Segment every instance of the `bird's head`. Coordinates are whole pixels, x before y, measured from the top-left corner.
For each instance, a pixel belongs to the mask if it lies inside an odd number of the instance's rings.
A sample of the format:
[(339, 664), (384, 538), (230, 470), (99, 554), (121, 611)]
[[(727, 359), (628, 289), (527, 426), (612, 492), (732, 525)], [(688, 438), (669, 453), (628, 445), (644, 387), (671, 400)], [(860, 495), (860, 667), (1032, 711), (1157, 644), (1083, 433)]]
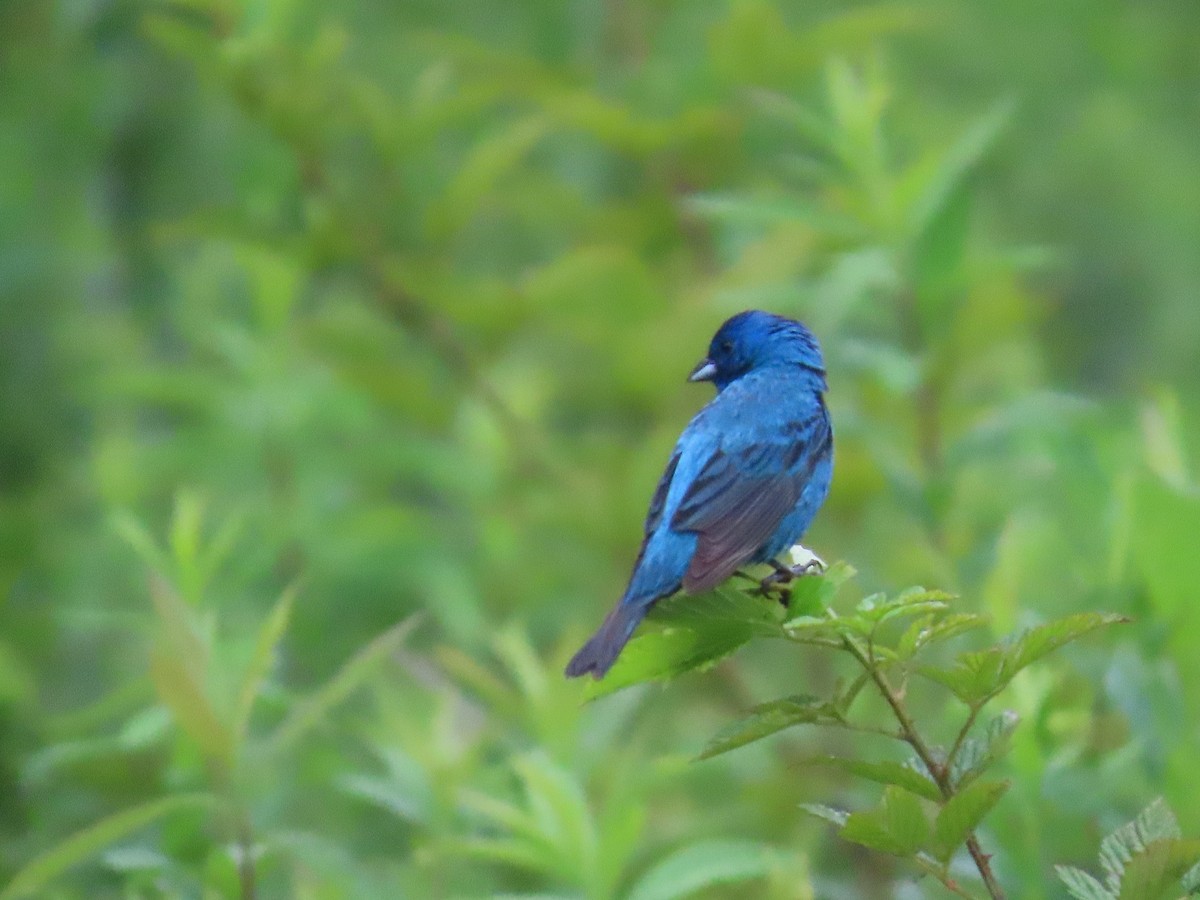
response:
[(815, 390), (824, 391), (826, 387), (824, 362), (817, 340), (803, 323), (755, 309), (737, 314), (725, 322), (712, 339), (707, 357), (698, 364), (689, 377), (689, 381), (712, 381), (719, 391), (749, 372), (769, 366), (797, 367), (811, 376)]

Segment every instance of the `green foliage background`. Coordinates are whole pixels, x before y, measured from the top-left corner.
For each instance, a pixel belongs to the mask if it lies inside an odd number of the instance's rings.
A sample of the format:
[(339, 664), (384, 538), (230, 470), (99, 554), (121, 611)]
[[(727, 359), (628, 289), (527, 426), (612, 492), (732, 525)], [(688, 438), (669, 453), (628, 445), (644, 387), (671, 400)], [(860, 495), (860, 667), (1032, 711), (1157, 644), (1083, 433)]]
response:
[[(1091, 862), (1100, 837), (1163, 794), (1187, 835), (1198, 835), (1200, 499), (1200, 252), (1200, 6), (1190, 2), (789, 4), (753, 0), (496, 4), (282, 0), (14, 0), (0, 9), (0, 897), (246, 897), (246, 853), (261, 897), (830, 897), (939, 896), (940, 887), (883, 857), (850, 850), (797, 805), (867, 799), (843, 773), (799, 765), (837, 743), (802, 727), (714, 760), (691, 763), (714, 732), (758, 702), (830, 682), (828, 660), (757, 646), (705, 673), (583, 704), (584, 686), (562, 680), (560, 667), (623, 587), (647, 501), (676, 433), (708, 394), (681, 381), (724, 316), (753, 305), (804, 317), (826, 345), (838, 452), (834, 493), (806, 543), (860, 570), (851, 592), (935, 584), (1004, 633), (1060, 615), (1103, 608), (1136, 620), (1018, 676), (1002, 701), (1023, 720), (1005, 767), (1013, 785), (982, 832), (1001, 879), (1020, 898), (1065, 897), (1053, 865)], [(940, 700), (914, 698), (926, 720), (938, 723)]]

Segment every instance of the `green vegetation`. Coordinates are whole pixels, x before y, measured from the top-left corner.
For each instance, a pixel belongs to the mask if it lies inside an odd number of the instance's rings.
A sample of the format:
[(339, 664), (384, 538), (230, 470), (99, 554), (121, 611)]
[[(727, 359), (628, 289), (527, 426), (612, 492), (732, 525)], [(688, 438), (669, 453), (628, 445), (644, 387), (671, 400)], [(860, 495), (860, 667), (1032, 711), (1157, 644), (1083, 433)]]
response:
[[(1199, 533), (1200, 129), (1200, 5), (786, 4), (754, 0), (524, 4), (167, 0), (69, 3), (17, 0), (0, 6), (0, 887), (0, 898), (578, 897), (596, 899), (896, 897), (1177, 898), (1195, 887), (1200, 831)], [(805, 542), (836, 565), (798, 584), (789, 609), (737, 589), (664, 603), (605, 681), (565, 681), (562, 665), (624, 586), (648, 498), (677, 433), (708, 393), (682, 381), (721, 319), (748, 306), (800, 316), (823, 340), (838, 453), (833, 494)]]

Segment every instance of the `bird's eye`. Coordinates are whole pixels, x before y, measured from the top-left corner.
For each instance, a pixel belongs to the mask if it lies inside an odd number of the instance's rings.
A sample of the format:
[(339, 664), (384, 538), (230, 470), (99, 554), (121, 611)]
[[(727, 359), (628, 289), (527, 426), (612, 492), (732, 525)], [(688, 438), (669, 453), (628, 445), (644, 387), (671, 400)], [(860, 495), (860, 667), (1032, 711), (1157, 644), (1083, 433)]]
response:
[(733, 345), (732, 341), (727, 340), (722, 342), (720, 346), (723, 351), (728, 352), (733, 351)]

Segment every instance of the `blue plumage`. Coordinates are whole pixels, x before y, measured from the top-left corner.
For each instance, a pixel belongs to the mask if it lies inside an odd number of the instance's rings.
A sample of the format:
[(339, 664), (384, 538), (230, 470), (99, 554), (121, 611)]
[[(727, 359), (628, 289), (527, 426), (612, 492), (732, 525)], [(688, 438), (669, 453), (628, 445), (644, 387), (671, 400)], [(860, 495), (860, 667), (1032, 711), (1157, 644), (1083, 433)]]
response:
[(745, 564), (769, 562), (800, 539), (826, 497), (832, 477), (832, 431), (823, 395), (827, 388), (823, 361), (817, 341), (802, 323), (760, 311), (746, 311), (726, 321), (713, 338), (707, 358), (698, 365), (688, 380), (712, 380), (718, 395), (694, 417), (682, 433), (651, 502), (644, 529), (644, 539), (626, 592), (597, 632), (570, 661), (565, 674), (603, 676), (612, 665), (637, 626), (656, 601), (680, 590), (696, 594), (717, 586)]

